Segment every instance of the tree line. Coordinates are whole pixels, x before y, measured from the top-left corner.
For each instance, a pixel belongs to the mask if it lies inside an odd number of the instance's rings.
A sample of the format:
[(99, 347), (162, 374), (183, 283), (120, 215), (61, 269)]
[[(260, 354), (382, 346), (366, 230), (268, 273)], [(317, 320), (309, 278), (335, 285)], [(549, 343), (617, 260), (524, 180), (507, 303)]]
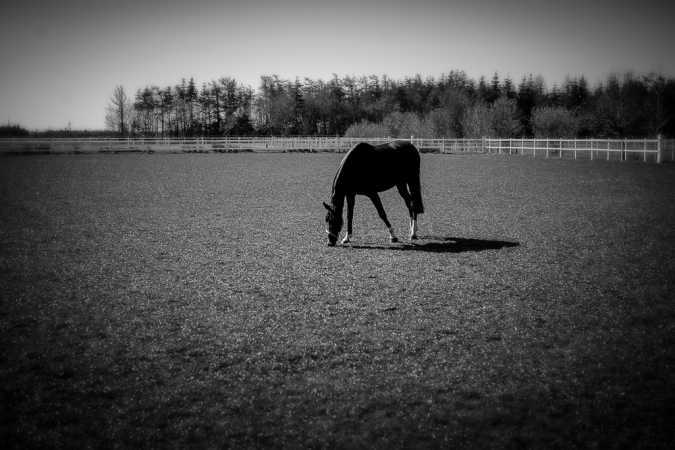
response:
[(274, 75), (262, 76), (256, 91), (232, 78), (226, 77), (197, 85), (193, 78), (168, 87), (148, 86), (139, 90), (129, 99), (121, 86), (113, 92), (106, 116), (107, 128), (123, 135), (164, 136), (170, 137), (187, 136), (266, 135), (286, 136), (301, 135), (343, 135), (357, 137), (408, 136), (441, 138), (486, 137), (653, 137), (659, 134), (675, 136), (675, 80), (656, 74), (638, 76), (630, 74), (610, 76), (603, 82), (591, 88), (584, 77), (569, 78), (548, 90), (541, 76), (527, 75), (516, 84), (510, 77), (501, 79), (497, 73), (490, 79), (473, 80), (462, 71), (453, 71), (438, 78), (416, 76), (395, 80), (383, 75), (333, 77), (328, 80), (306, 78), (290, 80)]

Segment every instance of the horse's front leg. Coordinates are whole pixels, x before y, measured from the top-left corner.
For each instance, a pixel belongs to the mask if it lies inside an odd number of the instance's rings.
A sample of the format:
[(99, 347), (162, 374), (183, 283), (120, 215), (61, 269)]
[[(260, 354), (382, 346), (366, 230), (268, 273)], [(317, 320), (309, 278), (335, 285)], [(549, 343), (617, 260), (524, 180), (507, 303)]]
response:
[(355, 202), (355, 194), (347, 194), (346, 199), (347, 197), (347, 233), (341, 242), (344, 244), (351, 242), (352, 233), (352, 229), (353, 213)]
[(388, 220), (382, 204), (378, 194), (374, 193), (369, 196), (375, 207), (380, 217), (389, 231), (390, 239), (391, 243), (399, 242), (390, 223)]

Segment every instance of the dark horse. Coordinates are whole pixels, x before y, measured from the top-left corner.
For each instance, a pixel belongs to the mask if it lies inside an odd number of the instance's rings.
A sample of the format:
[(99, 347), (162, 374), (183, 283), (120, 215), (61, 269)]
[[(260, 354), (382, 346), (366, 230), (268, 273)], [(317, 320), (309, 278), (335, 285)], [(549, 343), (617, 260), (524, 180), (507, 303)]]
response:
[(376, 146), (365, 143), (359, 143), (348, 152), (340, 164), (333, 182), (330, 204), (324, 202), (324, 206), (328, 211), (326, 218), (329, 246), (335, 245), (343, 225), (342, 214), (345, 197), (347, 201), (347, 233), (341, 243), (348, 243), (352, 236), (352, 219), (356, 194), (368, 196), (389, 231), (391, 242), (398, 242), (384, 209), (378, 193), (396, 186), (410, 213), (410, 239), (417, 239), (417, 215), (424, 212), (420, 182), (420, 156), (416, 147), (409, 142), (398, 141)]

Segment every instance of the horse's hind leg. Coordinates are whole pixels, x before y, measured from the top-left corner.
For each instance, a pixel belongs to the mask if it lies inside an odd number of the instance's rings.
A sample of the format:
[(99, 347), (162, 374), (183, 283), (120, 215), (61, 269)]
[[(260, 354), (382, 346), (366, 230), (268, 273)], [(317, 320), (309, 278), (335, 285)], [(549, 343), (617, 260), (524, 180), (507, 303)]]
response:
[(402, 183), (397, 185), (398, 192), (404, 200), (405, 203), (409, 211), (410, 219), (410, 240), (417, 240), (417, 214), (413, 208), (412, 197), (405, 183)]
[(410, 236), (410, 240), (414, 240), (418, 239), (417, 232), (417, 213), (413, 212), (412, 215), (411, 219)]
[(395, 236), (393, 228), (388, 220), (382, 204), (378, 194), (374, 193), (369, 195), (369, 197), (374, 205), (377, 211), (379, 216), (382, 220), (388, 229), (390, 236), (390, 242), (398, 242), (398, 238)]

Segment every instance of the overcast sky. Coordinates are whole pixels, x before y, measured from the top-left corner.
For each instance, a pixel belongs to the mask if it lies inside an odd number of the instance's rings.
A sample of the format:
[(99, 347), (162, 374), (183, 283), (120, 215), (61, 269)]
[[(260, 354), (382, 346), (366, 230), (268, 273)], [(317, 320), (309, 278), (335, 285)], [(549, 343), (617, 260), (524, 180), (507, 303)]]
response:
[(170, 86), (192, 76), (199, 83), (228, 75), (255, 88), (262, 74), (277, 74), (285, 78), (330, 78), (332, 74), (345, 75), (387, 74), (394, 79), (417, 74), (437, 77), (452, 70), (464, 70), (471, 78), (490, 77), (495, 71), (518, 82), (527, 73), (542, 74), (548, 86), (563, 81), (566, 76), (585, 75), (592, 85), (614, 72), (632, 71), (639, 74), (655, 71), (675, 77), (675, 8), (668, 1), (516, 0), (409, 0), (286, 0), (118, 0), (112, 1), (90, 0), (4, 0), (0, 7), (0, 121), (19, 124), (30, 129), (63, 128), (70, 122), (73, 129), (103, 129), (104, 110), (115, 85), (123, 85), (129, 94), (147, 85)]

